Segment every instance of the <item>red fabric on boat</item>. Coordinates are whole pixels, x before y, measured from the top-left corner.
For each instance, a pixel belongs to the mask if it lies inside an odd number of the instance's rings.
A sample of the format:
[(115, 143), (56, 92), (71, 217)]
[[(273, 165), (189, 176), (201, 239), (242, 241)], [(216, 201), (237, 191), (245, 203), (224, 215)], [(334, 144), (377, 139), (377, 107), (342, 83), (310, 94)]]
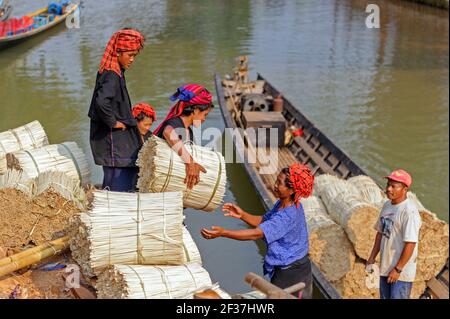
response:
[(2, 22), (0, 22), (0, 37), (4, 37), (11, 33), (14, 35), (27, 31), (34, 25), (34, 19), (28, 16), (24, 16), (20, 18), (12, 18), (6, 21)]

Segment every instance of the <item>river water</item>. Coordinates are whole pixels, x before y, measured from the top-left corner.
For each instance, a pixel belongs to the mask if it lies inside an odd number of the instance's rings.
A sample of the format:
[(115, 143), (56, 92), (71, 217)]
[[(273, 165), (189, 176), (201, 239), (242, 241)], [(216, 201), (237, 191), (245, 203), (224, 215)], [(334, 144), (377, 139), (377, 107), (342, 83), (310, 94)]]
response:
[[(390, 170), (400, 167), (411, 172), (414, 182), (412, 189), (429, 209), (448, 221), (449, 168), (449, 101), (448, 12), (401, 1), (378, 1), (381, 17), (379, 29), (366, 29), (366, 1), (351, 0), (293, 1), (269, 0), (186, 1), (104, 0), (92, 0), (83, 2), (80, 29), (68, 29), (63, 25), (12, 48), (0, 51), (0, 132), (37, 119), (43, 124), (52, 143), (75, 141), (89, 154), (95, 183), (101, 180), (101, 170), (93, 164), (89, 149), (87, 113), (97, 70), (105, 46), (112, 33), (121, 27), (136, 27), (147, 37), (145, 49), (127, 74), (127, 83), (133, 103), (141, 101), (149, 102), (157, 108), (160, 120), (164, 117), (170, 105), (168, 98), (179, 85), (189, 82), (203, 83), (214, 92), (213, 74), (230, 72), (238, 55), (249, 54), (252, 77), (259, 72), (268, 79), (364, 170), (379, 182)], [(261, 275), (264, 250), (261, 242), (240, 242), (224, 239), (204, 241), (198, 231), (205, 226), (218, 225), (235, 229), (245, 227), (241, 222), (224, 217), (218, 209), (213, 215), (187, 210), (186, 222), (200, 248), (205, 266), (215, 280), (232, 293), (250, 290), (243, 280), (245, 274), (251, 271)], [(263, 209), (242, 167), (238, 164), (229, 164), (226, 200), (236, 202), (248, 211), (263, 213)], [(27, 14), (47, 4), (44, 0), (25, 1), (15, 0), (14, 15)], [(210, 115), (206, 126), (224, 128), (220, 111), (216, 108)]]

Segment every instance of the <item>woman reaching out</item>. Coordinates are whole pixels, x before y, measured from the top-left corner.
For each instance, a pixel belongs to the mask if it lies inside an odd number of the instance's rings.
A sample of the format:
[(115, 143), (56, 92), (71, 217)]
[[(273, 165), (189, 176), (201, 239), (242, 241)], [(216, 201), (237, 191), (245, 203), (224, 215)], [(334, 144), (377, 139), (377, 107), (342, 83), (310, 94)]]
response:
[(257, 216), (246, 212), (236, 205), (228, 203), (223, 206), (223, 210), (228, 216), (242, 220), (253, 228), (242, 230), (229, 230), (214, 226), (210, 230), (203, 228), (201, 232), (204, 238), (211, 239), (222, 237), (238, 240), (255, 240), (263, 238), (267, 245), (267, 251), (264, 261), (264, 275), (268, 275), (272, 284), (284, 289), (300, 282), (304, 282), (306, 286), (302, 291), (293, 293), (297, 298), (308, 299), (312, 297), (312, 282), (311, 263), (308, 256), (309, 250), (307, 227), (303, 208), (300, 202), (301, 198), (308, 198), (312, 193), (314, 177), (307, 166), (300, 164), (295, 164), (288, 168), (284, 168), (279, 174), (274, 186), (274, 192), (278, 200), (272, 209), (263, 216)]

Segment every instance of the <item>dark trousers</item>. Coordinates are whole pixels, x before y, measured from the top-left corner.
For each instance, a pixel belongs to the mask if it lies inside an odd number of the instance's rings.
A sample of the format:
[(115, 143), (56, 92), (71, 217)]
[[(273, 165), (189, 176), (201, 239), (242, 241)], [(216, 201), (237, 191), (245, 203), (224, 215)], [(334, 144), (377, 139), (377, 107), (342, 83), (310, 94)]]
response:
[(104, 178), (102, 187), (103, 189), (107, 188), (111, 191), (122, 192), (132, 192), (136, 191), (136, 187), (138, 176), (139, 167), (109, 167), (103, 166)]
[(273, 276), (271, 280), (271, 283), (283, 289), (287, 288), (301, 282), (305, 283), (305, 289), (293, 293), (291, 294), (300, 299), (312, 299), (312, 278), (311, 263), (308, 255), (297, 261), (287, 266), (283, 267), (275, 267), (275, 271)]

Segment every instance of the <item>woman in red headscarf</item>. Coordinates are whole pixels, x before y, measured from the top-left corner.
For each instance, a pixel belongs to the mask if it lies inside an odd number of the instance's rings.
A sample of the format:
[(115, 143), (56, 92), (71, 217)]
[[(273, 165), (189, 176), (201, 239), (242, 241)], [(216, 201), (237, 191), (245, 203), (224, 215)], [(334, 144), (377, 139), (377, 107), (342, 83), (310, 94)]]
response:
[(182, 143), (187, 141), (194, 142), (193, 132), (190, 126), (200, 127), (205, 121), (209, 113), (214, 106), (212, 103), (212, 96), (206, 88), (197, 84), (189, 84), (178, 88), (176, 93), (169, 99), (173, 102), (176, 102), (163, 122), (157, 128), (154, 133), (157, 136), (166, 140), (183, 160), (186, 164), (186, 177), (185, 182), (190, 190), (200, 181), (200, 172), (206, 173), (206, 171), (200, 164), (196, 163)]
[(300, 164), (295, 164), (280, 171), (273, 189), (275, 196), (279, 199), (271, 210), (261, 217), (246, 212), (236, 205), (228, 203), (223, 206), (224, 215), (240, 219), (253, 228), (242, 230), (228, 230), (214, 225), (211, 230), (203, 228), (201, 232), (204, 239), (211, 239), (219, 237), (223, 237), (238, 240), (251, 240), (264, 239), (267, 245), (267, 251), (264, 261), (264, 274), (268, 276), (273, 284), (284, 289), (300, 282), (304, 282), (306, 286), (303, 290), (292, 293), (297, 297), (307, 299), (312, 298), (312, 282), (311, 263), (308, 256), (309, 250), (307, 225), (300, 199), (309, 197), (312, 193), (314, 177), (307, 166)]
[(108, 188), (113, 191), (133, 191), (134, 187), (132, 178), (138, 169), (135, 164), (137, 157), (136, 149), (139, 145), (135, 130), (137, 123), (131, 112), (131, 103), (125, 81), (125, 72), (133, 63), (143, 47), (145, 39), (138, 31), (131, 29), (125, 29), (117, 32), (112, 36), (105, 50), (97, 75), (95, 87), (88, 115), (91, 119), (90, 130), (90, 144), (95, 163), (102, 166), (104, 171), (103, 188)]

